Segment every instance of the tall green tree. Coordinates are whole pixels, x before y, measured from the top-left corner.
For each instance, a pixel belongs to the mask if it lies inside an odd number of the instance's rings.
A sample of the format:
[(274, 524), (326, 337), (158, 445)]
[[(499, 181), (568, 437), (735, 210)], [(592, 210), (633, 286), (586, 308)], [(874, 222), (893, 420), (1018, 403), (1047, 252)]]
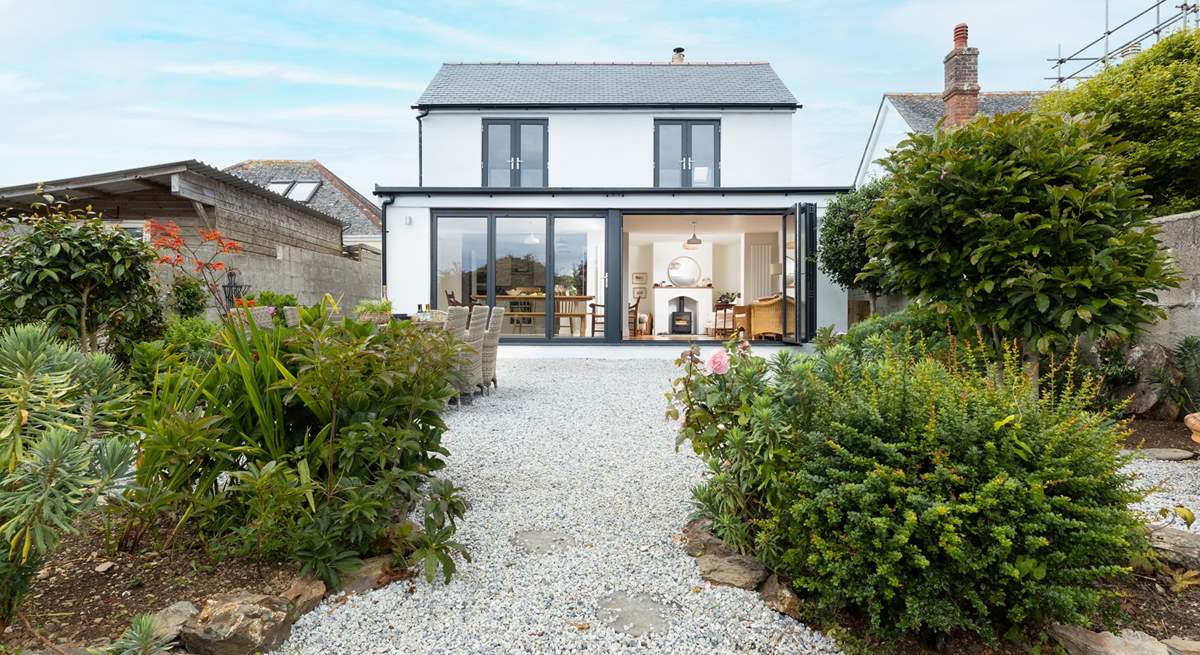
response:
[(1151, 197), (1152, 212), (1159, 215), (1200, 209), (1200, 29), (1178, 31), (1139, 55), (1103, 71), (1072, 89), (1053, 92), (1040, 100), (1038, 110), (1047, 113), (1092, 114), (1108, 117), (1111, 122), (1110, 132), (1131, 145), (1120, 155), (1129, 167), (1142, 169), (1149, 177), (1142, 186)]
[(82, 352), (98, 350), (102, 333), (115, 342), (127, 337), (150, 336), (162, 323), (162, 308), (154, 275), (157, 254), (145, 243), (105, 224), (99, 215), (87, 209), (73, 208), (46, 195), (46, 202), (32, 205), (29, 210), (5, 215), (10, 232), (0, 237), (0, 310), (8, 319), (18, 322), (46, 322), (77, 341)]
[(1138, 177), (1127, 174), (1117, 142), (1100, 119), (1057, 115), (1012, 114), (978, 118), (963, 126), (910, 137), (883, 163), (893, 178), (866, 224), (871, 259), (862, 279), (892, 279), (898, 291), (930, 303), (992, 333), (993, 339), (1019, 339), (1030, 364), (1036, 366), (1039, 353), (1063, 352), (1077, 336), (1131, 338), (1142, 326), (1165, 315), (1155, 304), (1158, 291), (1178, 285), (1175, 269), (1157, 242)]
[(828, 205), (820, 224), (818, 259), (818, 266), (833, 282), (844, 289), (859, 288), (868, 294), (871, 312), (875, 314), (877, 297), (889, 290), (886, 279), (872, 277), (858, 280), (869, 260), (867, 249), (867, 234), (863, 225), (871, 208), (882, 196), (887, 183), (885, 178), (879, 178), (851, 191), (837, 195)]

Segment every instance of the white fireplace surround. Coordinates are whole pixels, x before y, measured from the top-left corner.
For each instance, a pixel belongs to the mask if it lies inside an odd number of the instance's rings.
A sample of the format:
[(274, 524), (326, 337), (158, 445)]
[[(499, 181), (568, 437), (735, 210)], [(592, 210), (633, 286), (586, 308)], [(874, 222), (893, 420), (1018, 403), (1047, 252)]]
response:
[(685, 301), (685, 310), (693, 313), (693, 334), (703, 334), (704, 326), (711, 324), (713, 301), (713, 288), (670, 287), (657, 287), (653, 289), (654, 309), (654, 335), (671, 334), (670, 313), (676, 310), (678, 299), (682, 297)]

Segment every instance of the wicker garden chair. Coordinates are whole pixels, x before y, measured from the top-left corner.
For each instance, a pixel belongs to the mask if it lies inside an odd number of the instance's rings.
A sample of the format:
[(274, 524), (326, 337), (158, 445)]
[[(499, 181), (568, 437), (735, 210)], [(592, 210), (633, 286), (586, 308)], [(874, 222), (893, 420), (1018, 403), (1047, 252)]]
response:
[(483, 344), (488, 315), (488, 307), (483, 305), (472, 308), (469, 322), (464, 341), (469, 350), (462, 363), (461, 373), (462, 377), (459, 388), (461, 394), (471, 394), (483, 388)]
[(503, 328), (504, 315), (506, 310), (504, 307), (496, 307), (492, 309), (489, 324), (484, 336), (483, 351), (483, 373), (482, 378), (485, 391), (490, 387), (498, 388), (496, 373), (499, 341)]

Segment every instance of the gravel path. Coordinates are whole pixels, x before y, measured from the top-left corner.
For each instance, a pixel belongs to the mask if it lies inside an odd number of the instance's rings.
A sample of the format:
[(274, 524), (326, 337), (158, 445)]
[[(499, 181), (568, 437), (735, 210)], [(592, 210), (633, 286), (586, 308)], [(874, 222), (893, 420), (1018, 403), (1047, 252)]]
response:
[[(690, 513), (689, 488), (700, 481), (701, 465), (694, 456), (674, 452), (674, 427), (663, 418), (665, 390), (674, 368), (665, 358), (654, 360), (501, 360), (499, 391), (449, 415), (445, 443), (452, 454), (444, 475), (463, 488), (471, 506), (457, 536), (473, 555), (449, 585), (418, 583), (411, 594), (406, 584), (395, 584), (332, 607), (328, 604), (301, 618), (281, 653), (406, 653), (767, 653), (836, 654), (832, 640), (766, 608), (754, 592), (710, 586), (700, 580), (695, 565), (675, 538)], [(628, 593), (642, 604), (662, 605), (660, 629), (640, 637), (617, 631), (605, 621), (610, 595), (625, 598)], [(544, 552), (532, 552), (513, 543), (519, 532), (551, 530)]]
[[(1145, 499), (1132, 506), (1147, 516), (1147, 520), (1154, 523), (1162, 523), (1163, 519), (1157, 514), (1161, 508), (1181, 505), (1200, 515), (1200, 460), (1195, 459), (1178, 462), (1136, 458), (1126, 465), (1126, 470), (1139, 475), (1138, 487), (1150, 491)], [(1189, 529), (1181, 519), (1173, 518), (1170, 526), (1180, 529)], [(1200, 521), (1196, 521), (1190, 528), (1192, 532), (1200, 533)]]

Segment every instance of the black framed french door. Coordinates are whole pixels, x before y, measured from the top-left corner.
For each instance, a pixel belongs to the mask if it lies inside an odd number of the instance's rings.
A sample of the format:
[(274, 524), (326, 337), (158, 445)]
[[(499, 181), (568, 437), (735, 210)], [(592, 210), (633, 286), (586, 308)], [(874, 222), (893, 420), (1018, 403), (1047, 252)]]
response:
[(720, 121), (705, 119), (656, 119), (654, 141), (655, 162), (654, 167), (654, 187), (720, 187)]
[(482, 186), (504, 188), (510, 187), (541, 188), (548, 186), (548, 119), (482, 119)]

